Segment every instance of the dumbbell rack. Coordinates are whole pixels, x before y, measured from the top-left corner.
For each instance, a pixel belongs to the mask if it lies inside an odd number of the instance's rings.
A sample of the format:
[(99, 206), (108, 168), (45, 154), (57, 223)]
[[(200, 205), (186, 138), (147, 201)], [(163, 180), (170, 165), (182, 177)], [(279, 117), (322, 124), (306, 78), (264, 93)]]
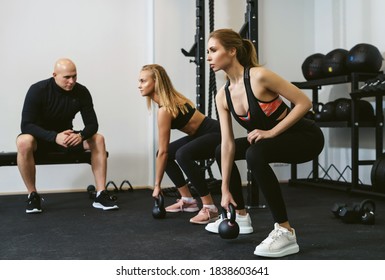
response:
[[(375, 139), (376, 159), (383, 153), (383, 112), (382, 103), (385, 91), (379, 91), (363, 92), (359, 90), (359, 83), (375, 77), (380, 73), (351, 73), (348, 75), (339, 76), (302, 82), (291, 82), (302, 90), (312, 90), (312, 97), (313, 109), (315, 110), (318, 103), (318, 98), (319, 90), (324, 86), (347, 83), (351, 83), (351, 91), (350, 95), (352, 100), (351, 115), (351, 120), (347, 121), (325, 122), (317, 122), (318, 127), (327, 127), (331, 128), (346, 127), (351, 128), (351, 167), (347, 166), (342, 173), (337, 170), (341, 178), (346, 169), (351, 169), (351, 182), (346, 181), (333, 180), (327, 173), (330, 168), (323, 168), (319, 163), (318, 157), (312, 161), (312, 171), (308, 178), (301, 179), (297, 178), (297, 164), (291, 164), (291, 178), (288, 185), (302, 184), (328, 188), (368, 194), (385, 197), (385, 194), (379, 193), (373, 193), (371, 185), (363, 184), (359, 178), (359, 165), (372, 165), (376, 160), (359, 160), (359, 129), (362, 127), (371, 127), (375, 129)], [(368, 97), (375, 97), (375, 121), (360, 122), (357, 109), (359, 100)], [(320, 167), (327, 174), (320, 179), (319, 172)], [(333, 169), (336, 170), (335, 166), (332, 165)], [(324, 178), (329, 176), (329, 180)]]

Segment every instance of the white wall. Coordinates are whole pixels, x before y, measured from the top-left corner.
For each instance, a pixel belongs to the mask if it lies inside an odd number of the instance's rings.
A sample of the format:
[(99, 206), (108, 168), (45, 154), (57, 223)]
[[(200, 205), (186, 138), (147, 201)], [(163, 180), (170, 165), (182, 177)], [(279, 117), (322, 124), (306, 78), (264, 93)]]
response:
[[(106, 136), (108, 149), (110, 153), (108, 173), (108, 179), (118, 183), (128, 178), (134, 186), (147, 186), (153, 184), (153, 155), (157, 145), (154, 115), (148, 115), (145, 102), (137, 90), (137, 77), (142, 64), (155, 62), (163, 65), (170, 75), (176, 88), (195, 101), (195, 65), (181, 53), (181, 48), (189, 50), (194, 42), (195, 28), (195, 0), (70, 0), (66, 1), (50, 0), (0, 0), (0, 80), (2, 84), (2, 101), (0, 105), (0, 151), (15, 151), (15, 137), (19, 132), (21, 107), (28, 87), (33, 83), (51, 76), (54, 61), (59, 57), (66, 56), (71, 58), (77, 63), (79, 75), (78, 81), (88, 87), (92, 93), (100, 124), (100, 132)], [(260, 62), (290, 81), (304, 81), (300, 65), (308, 55), (317, 52), (325, 53), (337, 47), (351, 48), (356, 43), (365, 42), (374, 44), (383, 52), (385, 48), (383, 11), (385, 2), (378, 0), (259, 0), (260, 36), (259, 40)], [(40, 191), (52, 191), (85, 189), (93, 180), (89, 165), (57, 165), (53, 166), (38, 166), (37, 184)], [(247, 0), (216, 0), (215, 5), (215, 28), (228, 27), (238, 31), (243, 26)], [(327, 145), (320, 159), (326, 166), (332, 162), (344, 166), (350, 156), (349, 141), (345, 139), (350, 134), (343, 130), (331, 132), (325, 129)], [(16, 167), (0, 167), (0, 193), (26, 192)], [(323, 90), (322, 96), (325, 100), (334, 96), (347, 94), (348, 88), (341, 86)], [(274, 166), (281, 181), (290, 178), (289, 166)], [(307, 176), (311, 169), (309, 164), (304, 164), (299, 171), (300, 176)], [(223, 83), (223, 73), (217, 73), (218, 89)], [(368, 143), (362, 153), (374, 153)], [(173, 132), (173, 138), (181, 137), (177, 132)], [(165, 177), (165, 185), (172, 183)], [(243, 134), (243, 130), (237, 129), (239, 135)], [(80, 125), (78, 118), (75, 123)]]
[[(278, 0), (263, 0), (259, 2), (259, 11), (260, 37), (259, 41), (260, 63), (289, 81), (302, 81), (303, 77), (301, 69), (301, 65), (308, 53), (312, 53), (314, 49), (314, 1), (302, 0), (292, 0), (288, 1)], [(287, 181), (290, 177), (290, 165), (273, 164), (277, 176), (280, 181)], [(298, 165), (298, 177), (307, 177), (312, 169), (310, 163)], [(305, 92), (310, 98), (311, 93)]]
[[(15, 151), (15, 138), (20, 130), (20, 115), (25, 94), (31, 84), (51, 76), (55, 60), (63, 56), (72, 58), (78, 66), (78, 82), (87, 86), (92, 94), (100, 125), (100, 132), (106, 136), (107, 147), (110, 152), (108, 178), (120, 182), (124, 179), (129, 179), (133, 185), (148, 185), (148, 175), (146, 171), (150, 161), (146, 155), (148, 151), (148, 122), (146, 109), (137, 89), (138, 72), (142, 64), (149, 61), (149, 53), (153, 52), (153, 46), (148, 43), (147, 31), (151, 22), (146, 16), (150, 11), (152, 1), (100, 0), (73, 0), (63, 1), (41, 0), (32, 1), (24, 0), (0, 0), (0, 36), (2, 43), (0, 47), (0, 74), (2, 85), (2, 101), (0, 105), (0, 124), (1, 130), (0, 151)], [(88, 165), (60, 165), (56, 166), (38, 166), (37, 186), (40, 191), (59, 190), (84, 189), (89, 183), (93, 183), (93, 178)], [(0, 167), (0, 192), (25, 192), (25, 188), (16, 167)]]

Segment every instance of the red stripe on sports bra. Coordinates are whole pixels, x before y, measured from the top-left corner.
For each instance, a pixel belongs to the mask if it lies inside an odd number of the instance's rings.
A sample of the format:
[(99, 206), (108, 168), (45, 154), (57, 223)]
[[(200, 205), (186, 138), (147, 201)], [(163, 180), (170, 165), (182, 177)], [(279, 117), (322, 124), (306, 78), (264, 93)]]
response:
[(269, 116), (275, 112), (281, 104), (283, 102), (281, 98), (278, 98), (274, 100), (274, 101), (266, 103), (264, 102), (259, 102), (259, 104), (262, 110), (265, 114), (267, 116)]
[(250, 110), (248, 111), (246, 116), (238, 116), (240, 120), (241, 119), (243, 121), (249, 121), (250, 119)]

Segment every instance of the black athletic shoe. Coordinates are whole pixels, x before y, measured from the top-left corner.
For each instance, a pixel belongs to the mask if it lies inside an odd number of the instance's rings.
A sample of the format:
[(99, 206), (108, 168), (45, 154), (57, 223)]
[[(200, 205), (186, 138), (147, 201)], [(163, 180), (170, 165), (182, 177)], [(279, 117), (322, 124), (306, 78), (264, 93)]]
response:
[(120, 208), (116, 205), (115, 200), (115, 199), (110, 196), (106, 190), (105, 190), (101, 192), (100, 195), (95, 198), (93, 205), (93, 207), (104, 210), (114, 210)]
[(26, 213), (40, 213), (42, 212), (41, 203), (41, 198), (38, 194), (37, 192), (32, 192), (28, 197), (26, 209)]

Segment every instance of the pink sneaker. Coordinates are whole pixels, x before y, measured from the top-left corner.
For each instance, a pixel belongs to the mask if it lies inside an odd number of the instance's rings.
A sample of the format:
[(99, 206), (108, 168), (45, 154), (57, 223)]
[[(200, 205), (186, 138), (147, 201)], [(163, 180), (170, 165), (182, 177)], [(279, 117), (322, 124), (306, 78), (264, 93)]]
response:
[(194, 198), (192, 202), (187, 202), (182, 199), (178, 199), (176, 203), (169, 206), (165, 208), (166, 212), (174, 212), (172, 213), (181, 212), (195, 212), (199, 211), (199, 209), (197, 205), (197, 202)]
[(218, 209), (213, 210), (209, 208), (205, 207), (203, 207), (199, 213), (194, 217), (190, 219), (191, 224), (192, 223), (199, 224), (207, 224), (215, 221), (219, 218)]

